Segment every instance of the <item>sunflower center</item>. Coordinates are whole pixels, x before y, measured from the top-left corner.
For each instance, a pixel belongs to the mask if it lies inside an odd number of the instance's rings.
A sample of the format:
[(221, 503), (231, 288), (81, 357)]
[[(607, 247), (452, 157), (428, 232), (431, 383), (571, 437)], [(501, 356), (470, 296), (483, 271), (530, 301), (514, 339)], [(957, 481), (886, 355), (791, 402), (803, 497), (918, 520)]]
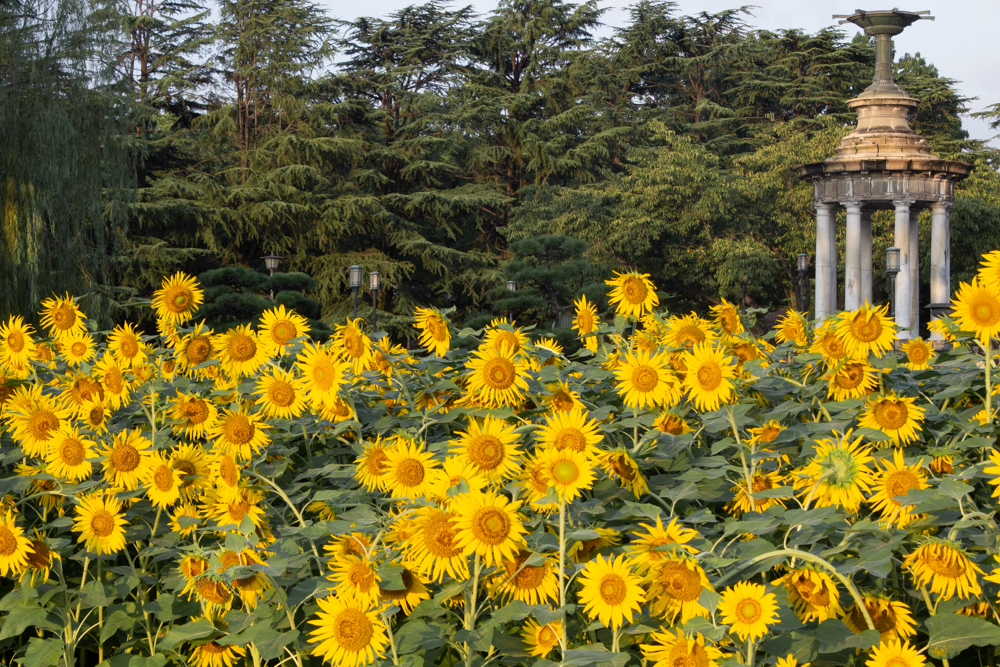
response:
[(456, 532), (451, 523), (451, 518), (449, 514), (442, 512), (431, 519), (424, 528), (425, 544), (429, 552), (434, 556), (440, 558), (451, 558), (460, 555), (462, 550), (456, 547), (454, 543)]
[(7, 345), (10, 350), (15, 353), (20, 352), (25, 348), (25, 339), (22, 333), (16, 330), (13, 330), (8, 333), (7, 340)]
[(90, 526), (94, 534), (100, 538), (105, 538), (111, 535), (114, 530), (115, 526), (114, 518), (110, 512), (105, 509), (98, 509), (92, 516), (90, 522)]
[(926, 345), (915, 343), (909, 348), (908, 357), (910, 362), (916, 364), (924, 364), (929, 358), (929, 351)]
[(119, 472), (127, 473), (133, 471), (138, 467), (140, 460), (140, 456), (136, 448), (126, 442), (114, 448), (111, 454), (111, 461), (115, 469)]
[(678, 641), (672, 646), (665, 664), (669, 667), (706, 667), (710, 664), (706, 653), (704, 649), (701, 645), (694, 643), (689, 647), (688, 642), (682, 641)]
[(703, 343), (706, 339), (705, 333), (698, 327), (694, 325), (688, 324), (679, 328), (675, 335), (677, 341), (685, 345)]
[(764, 475), (758, 475), (753, 478), (752, 487), (752, 493), (756, 493), (773, 488), (773, 484), (770, 478)]
[(564, 460), (554, 464), (552, 468), (552, 476), (554, 480), (563, 485), (569, 485), (576, 481), (580, 476), (580, 470), (576, 462)]
[(446, 338), (447, 330), (443, 323), (436, 317), (431, 317), (426, 320), (426, 325), (427, 329), (430, 334), (432, 339), (438, 342), (443, 342)]
[(681, 563), (666, 563), (661, 571), (661, 580), (667, 593), (681, 602), (691, 602), (698, 599), (702, 590), (702, 585), (699, 575)]
[(280, 345), (284, 345), (297, 336), (297, 330), (294, 324), (288, 320), (282, 320), (275, 323), (271, 329), (271, 336), (273, 341)]
[(625, 280), (622, 286), (622, 292), (626, 300), (631, 304), (636, 305), (644, 303), (649, 293), (644, 281), (637, 277), (629, 276)]
[(504, 459), (504, 444), (496, 437), (489, 434), (480, 434), (474, 438), (468, 449), (470, 459), (479, 467), (485, 470), (490, 471), (496, 469)]
[(234, 460), (231, 456), (223, 456), (219, 466), (219, 476), (225, 484), (231, 487), (236, 487), (238, 483), (239, 477), (238, 470)]
[(100, 384), (90, 378), (84, 377), (75, 381), (73, 385), (72, 392), (73, 396), (77, 403), (82, 403), (92, 399), (96, 393), (99, 398), (103, 399), (103, 390)]
[(32, 436), (38, 440), (48, 440), (52, 431), (58, 429), (59, 425), (58, 419), (53, 413), (43, 409), (39, 409), (32, 414), (27, 423), (27, 429)]
[(286, 408), (292, 405), (295, 399), (295, 391), (292, 385), (282, 380), (275, 380), (268, 388), (268, 397), (271, 403), (279, 407)]
[(484, 383), (493, 390), (505, 390), (510, 388), (514, 383), (516, 377), (514, 364), (508, 359), (504, 357), (493, 357), (484, 363), (483, 373)]
[(181, 487), (187, 487), (195, 483), (193, 478), (197, 477), (197, 471), (195, 466), (192, 462), (185, 460), (180, 460), (173, 462), (173, 468), (181, 473), (182, 482)]
[(348, 608), (340, 610), (334, 619), (332, 627), (333, 637), (343, 650), (350, 652), (360, 652), (369, 646), (374, 630), (371, 622), (364, 613), (356, 609)]
[(563, 391), (559, 391), (550, 398), (552, 405), (557, 411), (568, 411), (572, 409), (574, 405), (574, 400), (569, 394)]
[(543, 645), (554, 644), (556, 640), (556, 635), (548, 625), (542, 627), (539, 631), (537, 638), (538, 643)]
[(829, 333), (824, 338), (823, 345), (828, 356), (834, 359), (839, 359), (843, 357), (846, 352), (842, 341), (833, 333)]
[(100, 426), (104, 421), (104, 410), (102, 406), (98, 405), (95, 405), (90, 408), (88, 415), (88, 423), (95, 427)]
[(582, 311), (577, 314), (577, 327), (581, 333), (588, 333), (594, 329), (594, 321), (590, 311)]
[(51, 312), (51, 318), (56, 329), (64, 331), (72, 327), (76, 321), (76, 314), (75, 309), (68, 304), (63, 304)]
[(720, 386), (722, 379), (722, 372), (720, 366), (714, 362), (705, 362), (700, 365), (696, 373), (699, 384), (704, 391), (712, 391)]
[(75, 341), (70, 348), (71, 355), (75, 357), (82, 357), (86, 354), (87, 350), (87, 345), (82, 341)]
[(920, 482), (916, 474), (909, 470), (905, 469), (892, 472), (887, 478), (885, 482), (885, 487), (887, 495), (894, 499), (905, 495), (909, 490), (919, 488)]
[(507, 538), (510, 528), (510, 522), (506, 514), (499, 509), (492, 507), (487, 507), (477, 510), (472, 519), (472, 528), (474, 536), (480, 541), (488, 545), (493, 546), (503, 543)]
[(348, 574), (348, 578), (351, 584), (362, 591), (367, 591), (374, 585), (375, 581), (374, 573), (370, 567), (364, 563), (353, 563)]
[(762, 609), (760, 603), (756, 600), (748, 598), (741, 601), (736, 607), (736, 615), (739, 622), (747, 624), (752, 624), (757, 622), (762, 616)]
[(836, 382), (839, 387), (846, 390), (853, 389), (859, 386), (864, 381), (864, 367), (860, 364), (847, 364), (836, 376)]
[(411, 487), (419, 485), (425, 479), (425, 472), (424, 465), (417, 459), (410, 458), (401, 460), (397, 467), (397, 476), (401, 485)]
[(1000, 319), (1000, 306), (995, 299), (986, 294), (979, 294), (971, 304), (970, 310), (971, 318), (975, 324), (981, 327), (987, 327), (995, 325)]
[(139, 352), (139, 342), (135, 335), (131, 334), (124, 334), (120, 340), (119, 349), (122, 355), (130, 359), (136, 356)]
[(13, 555), (16, 551), (18, 546), (16, 537), (10, 529), (5, 525), (0, 525), (0, 556), (9, 557)]
[(749, 361), (757, 358), (756, 352), (751, 345), (744, 343), (739, 343), (733, 346), (733, 351), (741, 362)]
[(850, 330), (856, 340), (862, 343), (869, 343), (878, 339), (882, 332), (882, 326), (880, 318), (876, 315), (869, 315), (863, 312), (857, 314), (852, 320)]
[(230, 340), (229, 345), (229, 349), (232, 359), (237, 362), (245, 362), (254, 358), (257, 350), (257, 345), (255, 340), (250, 336), (240, 333), (235, 333)]
[(121, 372), (115, 367), (110, 367), (104, 375), (103, 380), (106, 389), (110, 392), (117, 395), (121, 393), (123, 389), (123, 378)]
[(659, 376), (655, 369), (647, 365), (639, 365), (633, 370), (631, 379), (633, 384), (637, 391), (645, 393), (653, 391), (659, 382)]
[(36, 569), (43, 569), (49, 566), (50, 551), (45, 543), (39, 539), (31, 540), (32, 552), (27, 555), (27, 561), (29, 566)]
[(220, 582), (209, 579), (204, 579), (197, 582), (195, 586), (197, 593), (205, 600), (212, 604), (221, 605), (228, 603), (231, 598), (231, 594), (225, 586)]
[(674, 436), (681, 435), (683, 431), (683, 423), (679, 418), (674, 415), (668, 415), (662, 426), (663, 431)]
[(383, 449), (373, 449), (368, 455), (366, 462), (366, 467), (367, 471), (374, 475), (382, 475), (386, 467), (387, 456)]
[(185, 405), (184, 410), (184, 414), (190, 425), (197, 425), (206, 421), (209, 415), (209, 410), (208, 405), (205, 401), (198, 399), (191, 399)]
[(623, 456), (617, 456), (610, 459), (610, 465), (614, 472), (622, 479), (628, 481), (632, 480), (635, 476), (635, 472)]
[(875, 407), (874, 415), (877, 422), (882, 429), (887, 430), (897, 430), (906, 424), (908, 416), (907, 408), (905, 403), (894, 401), (890, 399), (880, 401)]
[(510, 354), (517, 354), (520, 350), (520, 342), (517, 336), (512, 332), (504, 330), (496, 330), (496, 336), (493, 347), (497, 351), (501, 351), (504, 345)]
[(60, 444), (60, 457), (65, 465), (73, 467), (80, 465), (84, 461), (85, 455), (85, 451), (81, 442), (75, 438), (67, 438)]
[(571, 427), (567, 427), (558, 432), (554, 444), (558, 450), (567, 449), (579, 452), (583, 452), (586, 448), (586, 439), (583, 433), (578, 429)]
[(233, 415), (228, 419), (224, 429), (225, 435), (229, 442), (238, 445), (246, 445), (252, 440), (255, 434), (255, 427), (245, 415)]
[(599, 586), (599, 593), (604, 603), (613, 606), (619, 605), (625, 600), (627, 593), (627, 588), (625, 580), (620, 575), (613, 573), (609, 573), (604, 575), (600, 581)]
[[(200, 646), (201, 652), (216, 655), (223, 654), (226, 650), (226, 648), (213, 641), (212, 641)], [(210, 660), (209, 665), (216, 661)]]
[(250, 508), (250, 503), (242, 499), (240, 499), (229, 503), (227, 511), (230, 518), (237, 524), (241, 523)]
[(335, 380), (335, 370), (326, 355), (322, 355), (315, 360), (310, 370), (313, 383), (320, 391), (327, 391), (331, 389)]
[(165, 465), (161, 465), (155, 472), (153, 478), (154, 484), (158, 490), (165, 493), (171, 491), (174, 487), (174, 477), (172, 469)]
[(352, 327), (349, 327), (344, 330), (343, 346), (348, 355), (355, 359), (363, 357), (364, 352), (364, 345), (360, 334)]
[(514, 567), (515, 572), (519, 566), (521, 570), (513, 577), (513, 583), (517, 588), (525, 590), (531, 590), (539, 588), (542, 584), (547, 571), (547, 566), (525, 566), (521, 567), (521, 563), (526, 559), (519, 558)]
[(196, 365), (202, 363), (208, 359), (211, 352), (211, 343), (207, 337), (200, 336), (192, 339), (186, 349), (186, 355), (191, 364)]
[(181, 286), (176, 286), (167, 290), (164, 300), (164, 306), (171, 312), (177, 314), (184, 313), (188, 308), (191, 302), (191, 292), (187, 287)]
[[(872, 620), (874, 626), (881, 634), (895, 629), (896, 625), (894, 612), (888, 608), (886, 609), (874, 608), (870, 605), (866, 605)], [(864, 624), (864, 619), (856, 607), (852, 614), (852, 619), (857, 624)]]
[(965, 571), (964, 564), (961, 557), (957, 556), (940, 555), (933, 553), (927, 553), (921, 559), (924, 565), (930, 569), (936, 574), (949, 579), (955, 579), (964, 575)]
[(818, 585), (808, 579), (800, 579), (792, 581), (798, 595), (809, 604), (815, 607), (827, 607), (830, 603), (830, 594), (825, 585)]
[(722, 326), (727, 333), (733, 334), (738, 327), (738, 321), (734, 310), (729, 308), (728, 308), (722, 312), (720, 319)]

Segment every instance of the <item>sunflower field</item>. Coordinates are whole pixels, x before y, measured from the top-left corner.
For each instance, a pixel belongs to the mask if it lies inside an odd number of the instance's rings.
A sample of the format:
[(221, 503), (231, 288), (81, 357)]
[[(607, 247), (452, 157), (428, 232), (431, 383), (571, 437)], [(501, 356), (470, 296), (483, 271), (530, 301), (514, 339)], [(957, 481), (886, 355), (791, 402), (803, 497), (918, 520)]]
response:
[(421, 348), (406, 350), (349, 319), (326, 344), (310, 340), (306, 319), (277, 306), (253, 324), (213, 332), (196, 318), (204, 291), (183, 273), (166, 279), (149, 304), (158, 317), (158, 335), (145, 335), (129, 324), (96, 333), (70, 294), (44, 302), (38, 331), (15, 315), (0, 324), (0, 661), (28, 666), (165, 667), (436, 665), (721, 667), (727, 665), (914, 667), (931, 664), (993, 665), (1000, 640), (1000, 534), (993, 516), (1000, 490), (1000, 453), (996, 453), (993, 340), (1000, 332), (1000, 256), (987, 255), (979, 276), (958, 291), (951, 315), (932, 322), (935, 342), (898, 338), (885, 307), (866, 306), (814, 324), (790, 310), (772, 333), (758, 338), (731, 303), (712, 307), (712, 319), (658, 312), (655, 288), (643, 274), (624, 273), (609, 282), (614, 313), (601, 316), (585, 298), (576, 303), (577, 352), (502, 319), (479, 331), (454, 327), (446, 312), (420, 308), (413, 317)]

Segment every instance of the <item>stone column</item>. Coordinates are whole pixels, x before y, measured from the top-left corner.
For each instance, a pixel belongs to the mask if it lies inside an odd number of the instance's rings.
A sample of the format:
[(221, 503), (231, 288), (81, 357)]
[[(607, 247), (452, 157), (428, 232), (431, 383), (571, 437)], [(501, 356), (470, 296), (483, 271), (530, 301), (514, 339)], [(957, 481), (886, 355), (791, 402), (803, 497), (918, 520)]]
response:
[(829, 204), (816, 203), (817, 215), (815, 274), (815, 293), (814, 297), (815, 317), (821, 320), (832, 314), (836, 311), (836, 295), (837, 291), (836, 278), (836, 248), (835, 225), (833, 206)]
[[(951, 299), (950, 278), (950, 227), (949, 210), (951, 206), (950, 202), (941, 201), (931, 204), (932, 220), (930, 266), (930, 299), (932, 303), (939, 304), (949, 303)], [(935, 335), (936, 340), (941, 338)]]
[(861, 224), (861, 203), (856, 201), (844, 202), (846, 211), (845, 258), (845, 302), (844, 309), (848, 311), (855, 310), (860, 306), (861, 284), (861, 243), (862, 239)]
[(911, 337), (910, 329), (911, 285), (910, 260), (910, 204), (908, 200), (894, 201), (895, 209), (895, 226), (894, 245), (900, 249), (900, 270), (896, 277), (896, 284), (894, 304), (897, 334), (900, 339), (907, 339)]
[(911, 208), (910, 212), (909, 245), (911, 303), (910, 308), (910, 324), (913, 330), (912, 338), (918, 337), (920, 330), (920, 284), (919, 261), (919, 228), (918, 223), (919, 211)]
[(872, 300), (873, 262), (872, 231), (871, 221), (872, 215), (872, 209), (862, 210), (861, 221), (861, 302), (870, 304)]

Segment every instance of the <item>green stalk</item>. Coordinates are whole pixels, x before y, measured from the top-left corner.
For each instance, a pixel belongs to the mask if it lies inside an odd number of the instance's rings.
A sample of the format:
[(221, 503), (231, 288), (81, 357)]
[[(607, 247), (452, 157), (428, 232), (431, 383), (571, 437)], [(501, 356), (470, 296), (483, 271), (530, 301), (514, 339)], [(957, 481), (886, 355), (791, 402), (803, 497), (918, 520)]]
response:
[(992, 340), (988, 340), (985, 345), (985, 381), (986, 393), (985, 404), (988, 423), (992, 425), (993, 419), (991, 404), (991, 376), (992, 354), (991, 355)]
[(561, 612), (561, 625), (560, 642), (562, 651), (565, 652), (567, 648), (566, 617), (565, 607), (566, 605), (566, 587), (565, 570), (566, 548), (566, 538), (565, 534), (566, 524), (566, 512), (565, 501), (560, 495), (559, 504), (560, 521), (559, 528), (559, 600)]
[[(481, 560), (478, 554), (474, 554), (474, 561), (475, 563), (471, 594), (469, 596), (466, 604), (465, 625), (466, 630), (473, 632), (475, 627), (477, 606), (478, 586), (481, 573)], [(473, 660), (472, 651), (467, 642), (464, 643), (465, 653), (465, 659), (466, 667), (471, 667)]]

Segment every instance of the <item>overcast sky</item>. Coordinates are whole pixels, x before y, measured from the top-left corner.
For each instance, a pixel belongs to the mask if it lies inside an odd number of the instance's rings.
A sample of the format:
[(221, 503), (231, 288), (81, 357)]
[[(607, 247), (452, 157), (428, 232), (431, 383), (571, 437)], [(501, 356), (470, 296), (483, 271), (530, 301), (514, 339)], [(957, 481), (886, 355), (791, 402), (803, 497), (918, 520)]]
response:
[[(958, 88), (963, 95), (978, 98), (969, 105), (975, 112), (1000, 101), (1000, 0), (922, 0), (916, 4), (901, 6), (904, 11), (930, 10), (936, 21), (920, 21), (906, 29), (895, 41), (896, 54), (920, 52), (927, 60), (937, 66), (941, 75), (959, 81)], [(871, 10), (892, 8), (888, 6), (864, 4), (859, 0), (758, 0), (748, 23), (755, 27), (770, 30), (797, 28), (812, 32), (837, 23), (832, 14), (851, 14), (858, 7)], [(420, 4), (420, 0), (367, 0), (363, 2), (344, 0), (318, 0), (327, 4), (335, 18), (349, 20), (363, 15), (378, 17), (409, 5)], [(613, 27), (628, 23), (627, 7), (635, 0), (605, 0), (600, 4), (607, 9), (603, 17), (604, 27), (598, 36), (608, 35)], [(724, 0), (678, 0), (679, 14), (692, 14), (702, 11), (716, 11), (739, 6), (739, 2)], [(988, 139), (996, 133), (983, 121), (966, 116), (962, 123), (974, 139)], [(496, 5), (492, 0), (473, 0), (453, 3), (455, 7), (471, 4), (477, 11), (486, 13)], [(861, 29), (849, 24), (844, 27), (849, 37)], [(992, 140), (992, 145), (1000, 147), (1000, 140)]]

